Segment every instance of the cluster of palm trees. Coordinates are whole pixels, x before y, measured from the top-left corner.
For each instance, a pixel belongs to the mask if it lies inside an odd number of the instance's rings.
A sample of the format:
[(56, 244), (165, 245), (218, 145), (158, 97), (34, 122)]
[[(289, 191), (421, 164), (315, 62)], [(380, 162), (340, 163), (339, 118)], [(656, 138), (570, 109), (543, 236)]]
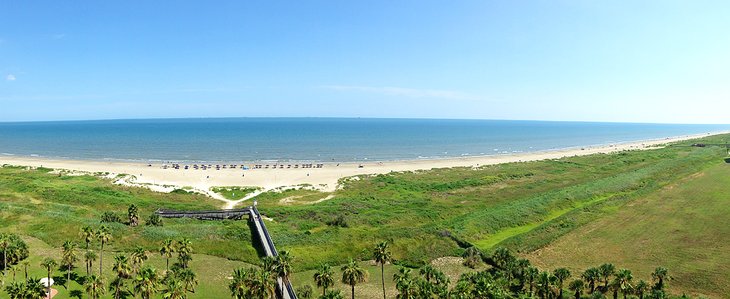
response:
[[(104, 245), (109, 243), (112, 237), (107, 227), (103, 225), (95, 230), (88, 226), (81, 229), (81, 237), (86, 249), (84, 256), (86, 268), (86, 276), (80, 276), (73, 272), (75, 265), (80, 259), (77, 244), (69, 240), (63, 243), (60, 264), (54, 258), (45, 258), (40, 264), (46, 271), (49, 282), (54, 272), (59, 266), (66, 271), (65, 279), (56, 277), (68, 290), (69, 282), (73, 279), (82, 285), (89, 298), (96, 299), (110, 291), (115, 299), (137, 296), (144, 299), (148, 299), (158, 293), (167, 299), (186, 299), (189, 293), (194, 293), (198, 282), (196, 275), (188, 266), (192, 258), (193, 249), (190, 241), (186, 239), (175, 241), (168, 239), (161, 243), (159, 254), (166, 259), (166, 268), (163, 273), (143, 264), (148, 258), (147, 251), (138, 246), (129, 255), (121, 254), (114, 255), (114, 262), (111, 268), (114, 274), (112, 281), (107, 285), (104, 279), (103, 255)], [(46, 290), (40, 280), (35, 278), (28, 278), (27, 262), (21, 263), (25, 268), (25, 282), (15, 282), (15, 272), (20, 261), (18, 257), (27, 258), (27, 247), (21, 238), (2, 235), (0, 243), (6, 266), (10, 261), (15, 266), (8, 268), (13, 271), (13, 282), (4, 287), (11, 299), (34, 299), (45, 298), (50, 291), (50, 284)], [(99, 250), (103, 253), (98, 256), (91, 248), (95, 241), (99, 241)], [(69, 295), (80, 297), (84, 293), (73, 289)], [(99, 272), (95, 273), (93, 264), (99, 258)], [(177, 254), (177, 262), (170, 267), (169, 260)], [(3, 275), (5, 276), (8, 267), (3, 267)]]
[(292, 257), (287, 251), (283, 251), (274, 257), (266, 257), (262, 259), (259, 268), (255, 268), (245, 269), (241, 268), (234, 270), (229, 287), (232, 297), (236, 299), (263, 299), (274, 298), (276, 295), (277, 280), (280, 279), (284, 283), (288, 282), (292, 273)]

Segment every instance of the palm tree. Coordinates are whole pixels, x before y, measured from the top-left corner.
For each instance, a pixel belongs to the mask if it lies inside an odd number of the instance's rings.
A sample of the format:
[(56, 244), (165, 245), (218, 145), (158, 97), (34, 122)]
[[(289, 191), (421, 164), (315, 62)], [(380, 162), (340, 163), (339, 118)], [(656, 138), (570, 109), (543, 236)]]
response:
[(393, 281), (394, 281), (396, 285), (396, 289), (397, 289), (402, 292), (402, 290), (410, 288), (410, 285), (412, 281), (411, 276), (411, 274), (412, 270), (404, 267), (399, 267), (399, 268), (398, 272), (393, 275)]
[(94, 261), (96, 261), (97, 257), (96, 253), (92, 250), (87, 250), (84, 256), (84, 257), (86, 264), (86, 268), (87, 276), (88, 276), (93, 272), (93, 268), (92, 266)]
[(138, 209), (137, 208), (134, 204), (131, 204), (128, 209), (128, 213), (129, 225), (134, 227), (138, 225), (139, 221)]
[(672, 279), (668, 274), (668, 270), (666, 268), (662, 267), (657, 267), (651, 275), (652, 275), (652, 280), (655, 281), (654, 289), (659, 290), (663, 290), (664, 286), (664, 282)]
[(559, 293), (559, 297), (557, 298), (562, 298), (563, 296), (563, 291), (564, 281), (568, 279), (571, 275), (570, 271), (568, 269), (564, 268), (557, 268), (559, 269), (555, 269), (553, 273), (554, 277), (558, 280)]
[(195, 273), (190, 269), (183, 269), (175, 273), (175, 277), (184, 285), (186, 293), (187, 292), (195, 293), (195, 288), (198, 284), (198, 281)]
[(119, 299), (121, 293), (121, 289), (124, 279), (127, 279), (131, 277), (132, 271), (131, 267), (126, 256), (122, 255), (117, 255), (114, 257), (115, 261), (112, 269), (116, 273), (117, 277), (114, 282), (116, 283), (115, 288), (115, 299)]
[(275, 258), (275, 269), (274, 273), (278, 275), (277, 276), (282, 278), (285, 283), (288, 282), (291, 275), (292, 269), (292, 258), (288, 251), (281, 251)]
[(368, 272), (361, 267), (354, 259), (350, 259), (349, 263), (341, 268), (342, 272), (342, 277), (341, 282), (351, 286), (352, 294), (352, 299), (356, 298), (355, 297), (354, 291), (355, 287), (358, 283), (362, 283), (367, 282)]
[(182, 238), (184, 239), (179, 240), (177, 244), (178, 259), (183, 268), (187, 268), (188, 267), (188, 263), (192, 260), (192, 256), (191, 255), (193, 250), (192, 245), (191, 247), (192, 242), (186, 238)]
[(101, 277), (97, 277), (96, 275), (91, 275), (86, 281), (84, 285), (85, 290), (91, 299), (97, 299), (105, 293), (104, 283)]
[(146, 251), (140, 246), (136, 246), (131, 255), (130, 262), (131, 260), (132, 268), (132, 272), (135, 273), (140, 269), (143, 264), (148, 258)]
[(248, 276), (248, 272), (242, 268), (234, 270), (231, 283), (229, 285), (229, 289), (234, 299), (245, 299), (246, 294), (248, 290), (247, 285)]
[(45, 289), (39, 279), (32, 278), (27, 280), (25, 284), (24, 288), (22, 288), (22, 293), (20, 298), (25, 299), (36, 299), (47, 298), (47, 294)]
[(438, 271), (434, 267), (429, 264), (427, 264), (419, 270), (419, 274), (423, 276), (426, 281), (430, 283), (437, 275)]
[(615, 267), (613, 264), (609, 263), (605, 263), (598, 267), (599, 273), (604, 282), (604, 289), (607, 289), (610, 279), (615, 273)]
[(71, 280), (70, 279), (71, 271), (73, 270), (75, 262), (79, 260), (76, 251), (76, 244), (70, 241), (66, 241), (63, 245), (62, 258), (62, 263), (66, 266), (67, 274), (67, 278), (66, 289), (68, 289), (68, 284)]
[(168, 280), (166, 287), (163, 291), (162, 295), (164, 299), (183, 299), (187, 298), (187, 295), (184, 284), (179, 281), (173, 278), (173, 279)]
[(94, 230), (89, 226), (85, 226), (82, 228), (81, 235), (84, 240), (86, 245), (86, 249), (89, 250), (90, 243), (96, 238), (95, 234), (96, 234)]
[[(584, 288), (585, 288), (585, 284), (583, 280), (579, 279), (575, 279), (570, 283), (568, 287), (570, 290), (574, 292), (575, 299), (579, 299), (581, 298), (581, 294)], [(562, 297), (563, 296), (559, 297), (562, 298)]]
[(615, 277), (617, 288), (617, 289), (621, 290), (624, 299), (626, 299), (626, 295), (630, 292), (631, 288), (632, 288), (631, 281), (633, 278), (631, 271), (627, 269), (620, 269), (616, 274), (616, 279)]
[(320, 297), (320, 299), (342, 299), (344, 298), (340, 290), (335, 290), (327, 292)]
[(163, 241), (162, 246), (161, 246), (159, 251), (161, 256), (165, 258), (166, 260), (166, 272), (169, 271), (169, 260), (173, 255), (175, 251), (175, 246), (172, 239), (167, 239)]
[(635, 285), (633, 289), (633, 293), (639, 297), (639, 299), (643, 299), (645, 293), (648, 289), (649, 287), (647, 283), (643, 280), (639, 280), (639, 282)]
[(47, 291), (49, 295), (51, 291), (51, 287), (50, 282), (53, 270), (58, 264), (54, 259), (46, 257), (43, 261), (42, 261), (40, 265), (47, 270)]
[(325, 263), (320, 265), (314, 273), (313, 278), (317, 286), (323, 288), (323, 296), (325, 296), (327, 288), (332, 286), (334, 283), (334, 275), (331, 266)]
[(389, 245), (387, 241), (382, 242), (378, 243), (373, 252), (374, 260), (375, 258), (376, 263), (380, 264), (381, 268), (381, 281), (383, 293), (383, 298), (386, 299), (386, 293), (384, 279), (384, 265), (392, 260), (392, 254), (389, 249)]
[(134, 281), (134, 292), (139, 295), (144, 299), (149, 299), (158, 291), (159, 283), (159, 276), (154, 268), (149, 267), (145, 267), (140, 270)]
[(26, 260), (25, 260), (21, 262), (21, 263), (24, 269), (24, 275), (26, 282), (28, 279), (28, 268), (30, 265), (30, 261)]
[(13, 265), (15, 266), (10, 266), (10, 269), (8, 270), (12, 271), (13, 275), (13, 282), (17, 281), (16, 280), (16, 274), (18, 273), (16, 273), (19, 269), (18, 270), (18, 265)]
[(525, 275), (529, 288), (529, 294), (531, 298), (533, 295), (533, 288), (535, 287), (535, 283), (539, 274), (539, 270), (535, 267), (529, 266), (525, 271)]
[(97, 238), (98, 238), (100, 242), (99, 269), (100, 276), (103, 276), (103, 259), (104, 245), (111, 240), (111, 235), (108, 228), (104, 225), (102, 225), (97, 232)]
[(124, 294), (128, 292), (123, 290), (126, 286), (126, 281), (124, 278), (117, 276), (112, 281), (109, 286), (109, 291), (113, 291), (114, 293), (114, 298), (117, 299), (121, 299)]
[(247, 298), (261, 299), (274, 298), (276, 291), (276, 280), (274, 275), (272, 272), (262, 269), (254, 270), (249, 277), (248, 285), (249, 289)]
[(600, 278), (600, 271), (596, 268), (588, 268), (590, 269), (586, 269), (582, 275), (582, 279), (587, 283), (591, 294), (595, 291), (596, 285), (596, 284)]
[(542, 271), (537, 277), (537, 286), (538, 296), (543, 299), (547, 299), (550, 294), (552, 286), (552, 277), (550, 273), (546, 271)]

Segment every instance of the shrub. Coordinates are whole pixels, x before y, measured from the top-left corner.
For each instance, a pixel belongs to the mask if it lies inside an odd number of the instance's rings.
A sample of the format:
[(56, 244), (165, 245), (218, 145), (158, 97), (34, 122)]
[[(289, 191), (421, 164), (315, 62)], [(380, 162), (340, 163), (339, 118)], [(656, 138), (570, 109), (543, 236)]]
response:
[(146, 222), (146, 225), (155, 226), (163, 226), (162, 216), (161, 218), (157, 213), (152, 213), (149, 217)]
[(344, 217), (345, 216), (339, 215), (332, 220), (326, 222), (327, 225), (332, 226), (336, 226), (345, 228), (348, 227), (348, 224)]
[(121, 218), (116, 214), (112, 212), (107, 211), (103, 213), (101, 217), (101, 222), (106, 223), (121, 223)]

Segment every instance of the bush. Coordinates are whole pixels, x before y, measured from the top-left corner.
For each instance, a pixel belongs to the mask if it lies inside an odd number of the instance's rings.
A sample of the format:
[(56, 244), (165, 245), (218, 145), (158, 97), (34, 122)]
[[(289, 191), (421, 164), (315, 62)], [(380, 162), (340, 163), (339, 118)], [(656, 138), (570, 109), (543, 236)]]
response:
[(344, 217), (345, 216), (339, 215), (334, 219), (326, 222), (327, 225), (332, 226), (336, 226), (345, 228), (348, 227), (348, 224)]
[(104, 212), (101, 217), (101, 222), (106, 223), (120, 223), (122, 222), (120, 217), (116, 214), (112, 212), (106, 211), (108, 212)]
[(150, 215), (146, 222), (146, 225), (155, 226), (163, 226), (163, 224), (162, 217), (155, 213), (154, 213)]

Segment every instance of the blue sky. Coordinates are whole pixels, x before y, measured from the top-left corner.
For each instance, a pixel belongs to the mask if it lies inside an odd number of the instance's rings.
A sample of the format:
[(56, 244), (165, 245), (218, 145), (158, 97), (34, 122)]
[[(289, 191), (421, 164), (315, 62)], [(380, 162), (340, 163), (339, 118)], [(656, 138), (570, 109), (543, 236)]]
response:
[(255, 116), (461, 118), (696, 123), (730, 123), (730, 1), (565, 1), (331, 1), (3, 1), (0, 7), (0, 121), (178, 117), (251, 117)]

